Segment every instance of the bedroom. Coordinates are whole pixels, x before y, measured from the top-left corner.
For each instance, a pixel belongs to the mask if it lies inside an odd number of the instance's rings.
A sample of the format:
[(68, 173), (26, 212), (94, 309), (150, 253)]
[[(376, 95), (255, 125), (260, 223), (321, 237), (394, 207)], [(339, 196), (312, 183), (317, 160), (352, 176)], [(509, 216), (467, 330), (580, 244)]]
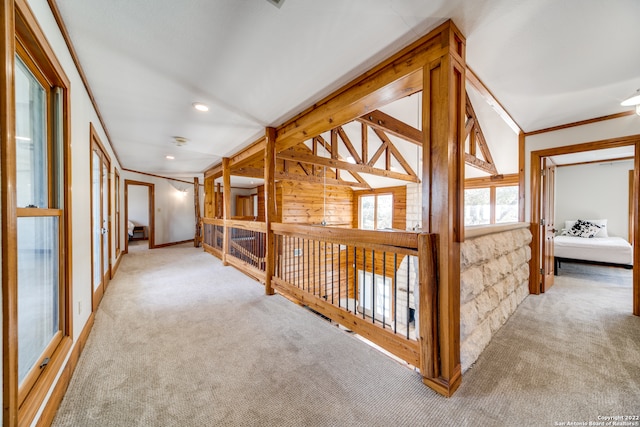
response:
[[(632, 264), (632, 249), (629, 243), (631, 233), (629, 177), (633, 170), (633, 147), (623, 147), (616, 149), (583, 153), (584, 160), (577, 162), (564, 156), (558, 156), (553, 159), (557, 161), (556, 180), (555, 225), (559, 231), (554, 243), (556, 260), (569, 259), (607, 263), (625, 266), (629, 269)], [(592, 239), (571, 236), (571, 221), (593, 219), (595, 224), (600, 226)], [(556, 274), (561, 273), (562, 263), (556, 262)]]

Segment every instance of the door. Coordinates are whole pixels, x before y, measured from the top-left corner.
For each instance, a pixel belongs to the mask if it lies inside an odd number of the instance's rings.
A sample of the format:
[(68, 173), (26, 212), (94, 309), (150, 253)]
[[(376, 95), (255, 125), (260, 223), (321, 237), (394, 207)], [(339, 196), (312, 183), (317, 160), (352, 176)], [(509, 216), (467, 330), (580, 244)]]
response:
[(553, 286), (554, 282), (555, 269), (554, 256), (554, 237), (556, 232), (555, 225), (555, 177), (556, 167), (550, 158), (544, 158), (541, 179), (542, 183), (541, 218), (540, 224), (541, 228), (541, 245), (541, 264), (542, 268), (541, 275), (541, 292), (544, 292)]
[(109, 204), (110, 198), (109, 177), (110, 163), (109, 159), (102, 149), (95, 134), (92, 134), (91, 196), (92, 204), (92, 303), (93, 311), (98, 307), (110, 278), (110, 256), (109, 233)]

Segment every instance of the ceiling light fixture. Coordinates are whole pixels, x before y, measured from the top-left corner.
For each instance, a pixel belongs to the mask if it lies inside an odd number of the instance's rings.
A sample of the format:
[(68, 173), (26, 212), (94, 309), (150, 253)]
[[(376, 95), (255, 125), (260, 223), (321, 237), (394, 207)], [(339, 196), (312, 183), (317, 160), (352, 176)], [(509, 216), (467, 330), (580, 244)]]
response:
[(280, 8), (284, 2), (284, 0), (266, 0), (278, 8)]
[(623, 106), (635, 106), (636, 114), (640, 116), (640, 89), (639, 89), (630, 96), (623, 101), (622, 101), (620, 105)]
[(165, 158), (169, 160), (174, 160), (175, 158), (174, 156), (170, 155), (166, 155)]
[(177, 146), (181, 146), (186, 144), (189, 140), (187, 138), (179, 136), (173, 136), (174, 141), (173, 141)]
[(202, 112), (206, 112), (209, 111), (209, 107), (206, 104), (198, 102), (195, 102), (192, 104), (195, 109)]

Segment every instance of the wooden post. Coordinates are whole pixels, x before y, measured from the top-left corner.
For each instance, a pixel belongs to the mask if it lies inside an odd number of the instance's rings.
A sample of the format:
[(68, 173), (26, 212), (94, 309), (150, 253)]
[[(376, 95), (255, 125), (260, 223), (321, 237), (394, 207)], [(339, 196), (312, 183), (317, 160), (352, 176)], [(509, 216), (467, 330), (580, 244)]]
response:
[(443, 54), (423, 66), (423, 114), (422, 229), (436, 235), (438, 288), (437, 293), (438, 317), (433, 333), (437, 334), (439, 366), (435, 366), (433, 377), (429, 377), (429, 370), (423, 373), (423, 382), (445, 396), (451, 396), (461, 382), (460, 345), (460, 243), (464, 238), (462, 195), (464, 176), (465, 67), (465, 39), (450, 20), (448, 26), (442, 30), (440, 42)]
[(221, 185), (222, 184), (219, 183), (215, 184), (216, 191), (217, 190), (214, 202), (215, 203), (214, 210), (214, 217), (217, 218), (221, 218), (222, 216), (222, 212), (219, 212), (218, 208), (219, 204), (219, 199), (221, 196)]
[(271, 223), (275, 220), (276, 210), (275, 177), (276, 157), (275, 148), (276, 132), (275, 128), (268, 127), (265, 132), (266, 140), (264, 158), (264, 192), (265, 214), (266, 231), (265, 248), (265, 293), (272, 296), (274, 293), (271, 282), (272, 277), (275, 271), (275, 263), (276, 257), (275, 252), (275, 236), (271, 229)]
[(434, 234), (422, 233), (418, 235), (418, 250), (419, 270), (418, 274), (419, 284), (419, 290), (418, 295), (419, 299), (418, 310), (419, 329), (418, 333), (420, 345), (420, 370), (423, 376), (427, 378), (438, 378), (438, 366), (437, 362), (439, 349), (437, 331), (437, 314), (438, 310), (437, 297), (436, 257), (435, 246), (435, 238)]
[(194, 181), (194, 198), (195, 226), (194, 247), (200, 247), (202, 235), (201, 230), (201, 218), (199, 198), (199, 178), (195, 176)]
[(231, 218), (231, 198), (230, 171), (229, 158), (224, 157), (222, 161), (223, 175), (223, 218), (225, 222), (224, 228), (223, 251), (223, 265), (228, 266), (227, 258), (229, 250), (229, 228), (227, 227), (227, 223)]
[(3, 65), (0, 69), (0, 157), (1, 164), (0, 171), (1, 194), (0, 199), (1, 230), (2, 250), (2, 334), (3, 360), (3, 407), (2, 426), (18, 426), (18, 376), (17, 313), (17, 281), (12, 279), (18, 270), (16, 243), (17, 239), (16, 196), (15, 187), (16, 183), (15, 118), (15, 90), (14, 86), (15, 52), (15, 4), (13, 0), (0, 0), (0, 27), (2, 42), (0, 46), (0, 55)]

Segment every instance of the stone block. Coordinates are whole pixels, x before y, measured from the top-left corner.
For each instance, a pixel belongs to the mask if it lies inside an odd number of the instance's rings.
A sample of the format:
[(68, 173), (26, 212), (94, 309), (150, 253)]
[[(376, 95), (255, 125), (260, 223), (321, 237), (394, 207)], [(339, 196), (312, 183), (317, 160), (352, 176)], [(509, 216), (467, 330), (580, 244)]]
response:
[(484, 278), (482, 269), (476, 265), (461, 272), (461, 303), (464, 303), (477, 296), (484, 291)]

